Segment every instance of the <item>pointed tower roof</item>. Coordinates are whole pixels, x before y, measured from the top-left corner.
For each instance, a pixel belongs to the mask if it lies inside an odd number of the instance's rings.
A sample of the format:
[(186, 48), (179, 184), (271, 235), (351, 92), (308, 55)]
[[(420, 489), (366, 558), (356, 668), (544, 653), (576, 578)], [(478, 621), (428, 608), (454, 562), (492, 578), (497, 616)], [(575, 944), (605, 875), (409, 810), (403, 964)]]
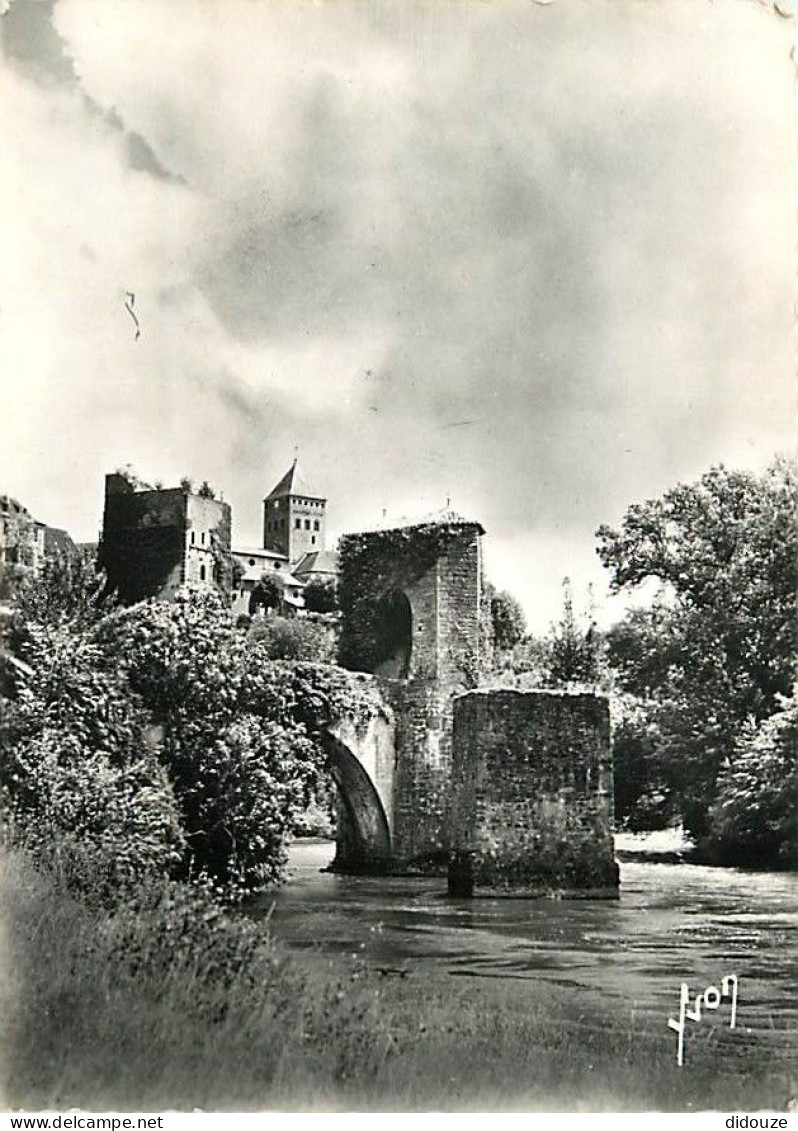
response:
[(324, 500), (324, 496), (315, 491), (299, 467), (296, 457), (290, 468), (266, 497), (267, 500), (292, 496), (300, 496)]

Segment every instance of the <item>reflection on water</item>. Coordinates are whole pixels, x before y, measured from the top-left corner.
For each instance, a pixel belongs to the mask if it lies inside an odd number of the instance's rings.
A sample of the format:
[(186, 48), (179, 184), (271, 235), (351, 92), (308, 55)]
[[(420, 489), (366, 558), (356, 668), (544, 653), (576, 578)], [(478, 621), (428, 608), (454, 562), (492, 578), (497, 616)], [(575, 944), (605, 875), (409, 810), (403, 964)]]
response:
[(263, 914), (273, 905), (271, 931), (291, 948), (358, 954), (374, 966), (428, 971), (455, 977), (513, 979), (518, 993), (524, 993), (524, 984), (546, 982), (553, 994), (578, 990), (580, 1001), (597, 1003), (605, 1010), (650, 1014), (660, 1020), (677, 1013), (680, 982), (687, 981), (693, 994), (731, 973), (740, 979), (738, 1022), (741, 1032), (761, 1033), (782, 1047), (794, 1040), (798, 1026), (798, 875), (759, 873), (676, 864), (621, 862), (621, 898), (618, 902), (505, 899), (455, 900), (447, 896), (445, 879), (341, 876), (320, 872), (333, 856), (333, 844), (313, 842), (293, 846), (289, 881), (276, 896), (263, 897), (251, 910)]

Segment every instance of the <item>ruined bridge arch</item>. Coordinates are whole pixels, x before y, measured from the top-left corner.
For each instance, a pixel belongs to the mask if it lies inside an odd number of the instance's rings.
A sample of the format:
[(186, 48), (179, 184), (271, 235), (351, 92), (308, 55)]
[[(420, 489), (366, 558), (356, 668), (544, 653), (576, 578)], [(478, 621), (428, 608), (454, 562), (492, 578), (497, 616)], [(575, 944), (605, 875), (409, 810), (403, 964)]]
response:
[(393, 872), (422, 869), (448, 875), (452, 895), (472, 895), (476, 890), (530, 892), (573, 889), (617, 898), (618, 880), (612, 833), (612, 763), (607, 700), (595, 695), (561, 696), (546, 691), (512, 692), (478, 689), (486, 658), (480, 525), (448, 512), (418, 525), (345, 536), (339, 543), (340, 663), (353, 672), (370, 673), (372, 688), (390, 708), (392, 721), (373, 719), (365, 732), (344, 721), (329, 730), (330, 759), (342, 798), (335, 868), (342, 871)]
[(250, 691), (253, 709), (301, 728), (319, 752), (323, 752), (338, 794), (338, 847), (334, 867), (343, 871), (383, 871), (394, 855), (395, 793), (395, 713), (375, 676), (332, 665), (301, 661), (272, 661), (264, 672), (256, 674)]
[(328, 756), (330, 771), (338, 791), (336, 853), (332, 870), (373, 873), (393, 870), (393, 846), (392, 833), (393, 817), (395, 749), (394, 725), (391, 713), (387, 705), (370, 718), (365, 726), (358, 726), (352, 717), (348, 716), (328, 726), (322, 734), (322, 740)]

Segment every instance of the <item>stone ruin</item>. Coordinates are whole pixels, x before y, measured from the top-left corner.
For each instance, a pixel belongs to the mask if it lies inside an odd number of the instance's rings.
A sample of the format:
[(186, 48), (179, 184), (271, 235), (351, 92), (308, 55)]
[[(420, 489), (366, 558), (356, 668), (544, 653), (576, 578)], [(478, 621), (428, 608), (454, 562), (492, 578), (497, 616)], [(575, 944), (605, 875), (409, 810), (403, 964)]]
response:
[(488, 664), (488, 611), (483, 600), (481, 525), (447, 514), (419, 525), (346, 536), (341, 540), (339, 589), (342, 618), (340, 663), (351, 670), (371, 674), (385, 707), (363, 732), (345, 719), (330, 734), (331, 759), (340, 794), (339, 829), (334, 870), (345, 872), (447, 874), (450, 894), (565, 894), (609, 898), (618, 897), (618, 870), (614, 860), (612, 763), (607, 699), (591, 694), (486, 689), (479, 686)]

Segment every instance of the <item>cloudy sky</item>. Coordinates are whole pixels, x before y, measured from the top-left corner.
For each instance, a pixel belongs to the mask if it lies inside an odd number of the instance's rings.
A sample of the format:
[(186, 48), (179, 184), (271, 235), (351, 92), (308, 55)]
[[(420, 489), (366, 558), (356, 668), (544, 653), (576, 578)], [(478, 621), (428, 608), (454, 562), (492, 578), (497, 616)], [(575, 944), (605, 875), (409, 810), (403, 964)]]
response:
[[(209, 479), (233, 503), (235, 540), (257, 543), (261, 500), (298, 452), (308, 476), (328, 498), (333, 534), (440, 508), (447, 504), (484, 522), (489, 575), (521, 598), (533, 628), (545, 629), (558, 612), (560, 578), (603, 584), (593, 534), (598, 524), (718, 462), (758, 469), (791, 444), (793, 421), (792, 20), (764, 0), (323, 0), (0, 0), (0, 99), (5, 109), (0, 168), (0, 485), (38, 516), (86, 541), (98, 534), (104, 473), (129, 462), (145, 480)], [(140, 338), (124, 302), (134, 292)]]

